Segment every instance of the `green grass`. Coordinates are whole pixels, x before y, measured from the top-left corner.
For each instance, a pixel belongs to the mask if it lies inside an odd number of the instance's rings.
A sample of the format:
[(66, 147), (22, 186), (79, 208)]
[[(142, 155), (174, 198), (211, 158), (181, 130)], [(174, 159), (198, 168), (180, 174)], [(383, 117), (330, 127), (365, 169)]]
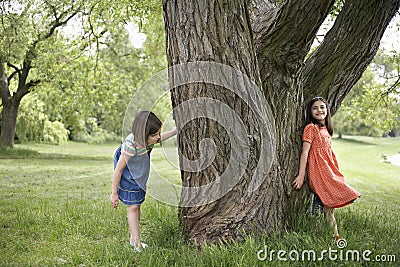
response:
[[(169, 147), (154, 149), (152, 156), (152, 175), (149, 182), (149, 195), (142, 207), (141, 228), (143, 241), (149, 244), (150, 249), (136, 255), (128, 245), (128, 230), (125, 210), (122, 206), (115, 211), (108, 202), (113, 168), (112, 157), (116, 144), (98, 146), (74, 143), (57, 146), (38, 144), (16, 145), (16, 150), (0, 150), (0, 266), (231, 266), (359, 266), (363, 265), (382, 266), (398, 266), (400, 259), (400, 207), (400, 168), (382, 161), (381, 154), (392, 155), (400, 153), (400, 139), (378, 139), (359, 137), (340, 140), (334, 139), (333, 144), (339, 163), (348, 183), (362, 193), (362, 197), (353, 204), (335, 211), (341, 234), (348, 242), (345, 250), (372, 251), (371, 260), (377, 255), (396, 255), (396, 263), (331, 261), (327, 254), (324, 261), (278, 261), (277, 250), (315, 250), (318, 258), (321, 250), (338, 249), (331, 239), (331, 231), (322, 217), (301, 216), (290, 232), (277, 233), (270, 236), (252, 236), (241, 242), (233, 242), (228, 245), (214, 246), (205, 246), (201, 252), (185, 242), (179, 223), (177, 206), (163, 204), (176, 202), (178, 192), (174, 192), (174, 185), (179, 185), (179, 171), (169, 165), (168, 160), (176, 164), (176, 149)], [(263, 261), (257, 260), (257, 252), (267, 247), (267, 259)], [(275, 250), (272, 262), (268, 259), (272, 250)], [(155, 196), (159, 201), (150, 196)]]
[(348, 183), (359, 191), (362, 195), (356, 207), (371, 210), (375, 208), (382, 210), (388, 210), (399, 216), (400, 212), (400, 203), (399, 199), (400, 193), (400, 167), (384, 162), (382, 155), (391, 156), (391, 155), (400, 154), (400, 138), (379, 138), (379, 139), (364, 137), (357, 137), (357, 139), (349, 138), (338, 139), (334, 140), (333, 149), (338, 156), (339, 166), (345, 175)]

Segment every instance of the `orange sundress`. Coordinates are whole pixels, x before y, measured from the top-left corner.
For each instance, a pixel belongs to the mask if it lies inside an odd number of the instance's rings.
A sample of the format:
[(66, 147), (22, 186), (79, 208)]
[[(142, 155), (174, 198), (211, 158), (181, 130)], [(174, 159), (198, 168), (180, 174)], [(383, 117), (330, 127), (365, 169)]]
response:
[(307, 164), (308, 168), (309, 185), (311, 190), (319, 196), (324, 206), (328, 207), (337, 208), (345, 206), (352, 203), (355, 200), (360, 197), (360, 194), (354, 189), (345, 183), (344, 177), (340, 172), (336, 157), (331, 147), (331, 137), (325, 127), (321, 127), (316, 124), (310, 123), (305, 127), (302, 138), (303, 142), (308, 142), (312, 145), (309, 151)]

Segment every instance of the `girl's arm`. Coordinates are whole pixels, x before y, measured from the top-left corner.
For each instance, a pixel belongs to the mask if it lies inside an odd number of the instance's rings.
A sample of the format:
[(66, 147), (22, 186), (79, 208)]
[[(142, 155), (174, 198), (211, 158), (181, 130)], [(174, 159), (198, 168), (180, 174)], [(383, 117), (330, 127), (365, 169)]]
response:
[(165, 132), (161, 134), (161, 142), (177, 134), (177, 130), (175, 127), (175, 129)]
[(117, 209), (119, 200), (118, 195), (118, 186), (120, 182), (122, 174), (123, 171), (127, 163), (126, 162), (125, 156), (122, 154), (121, 154), (114, 171), (112, 185), (112, 193), (110, 199), (111, 203), (115, 209), (116, 207)]
[(302, 148), (302, 152), (300, 158), (300, 163), (299, 167), (298, 176), (297, 176), (292, 184), (293, 185), (295, 189), (300, 189), (302, 186), (304, 182), (305, 172), (306, 172), (306, 168), (308, 157), (309, 152), (311, 145), (309, 142), (303, 142)]

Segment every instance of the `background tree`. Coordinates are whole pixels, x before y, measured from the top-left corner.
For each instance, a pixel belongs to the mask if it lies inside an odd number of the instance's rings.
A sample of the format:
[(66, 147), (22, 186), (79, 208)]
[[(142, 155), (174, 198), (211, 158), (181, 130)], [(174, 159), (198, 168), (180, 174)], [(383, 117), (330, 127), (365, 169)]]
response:
[(363, 74), (361, 78), (356, 84), (343, 102), (341, 107), (333, 118), (336, 130), (340, 137), (342, 134), (355, 135), (362, 135), (379, 137), (388, 134), (399, 127), (400, 106), (399, 59), (397, 53), (388, 53), (380, 49), (372, 62)]
[[(120, 72), (121, 67), (114, 64), (115, 70), (111, 74), (108, 68), (111, 62), (100, 64), (100, 57), (108, 58), (105, 54), (112, 52), (99, 53), (100, 49), (105, 51), (105, 42), (109, 44), (123, 40), (126, 49), (128, 43), (126, 34), (116, 38), (121, 32), (122, 25), (132, 21), (138, 23), (142, 21), (144, 25), (148, 25), (147, 19), (151, 18), (155, 5), (154, 1), (120, 1), (116, 2), (102, 1), (58, 1), (36, 0), (24, 1), (10, 0), (1, 2), (0, 8), (2, 14), (0, 48), (0, 89), (2, 101), (2, 108), (0, 145), (13, 146), (18, 112), (21, 101), (25, 96), (34, 91), (39, 92), (39, 99), (45, 103), (44, 111), (48, 116), (49, 121), (58, 120), (66, 125), (70, 129), (72, 134), (79, 132), (84, 128), (88, 128), (84, 119), (89, 117), (94, 124), (99, 124), (102, 118), (96, 118), (103, 113), (112, 110), (112, 103), (117, 102), (115, 92), (123, 88), (118, 97), (124, 93), (132, 94), (133, 87), (137, 81), (146, 77), (135, 78), (130, 79), (128, 84), (126, 73)], [(74, 24), (76, 29), (74, 34), (67, 37), (63, 29), (67, 24)], [(136, 61), (136, 66), (141, 57), (136, 57), (132, 50), (124, 57)], [(138, 71), (139, 67), (135, 67), (135, 73), (143, 74)], [(106, 78), (112, 78), (108, 84)], [(146, 75), (151, 73), (143, 70)], [(113, 29), (115, 33), (110, 34)]]
[[(270, 232), (290, 225), (298, 213), (304, 211), (307, 188), (295, 193), (290, 185), (297, 173), (304, 119), (304, 102), (317, 94), (328, 99), (333, 115), (338, 109), (342, 101), (360, 77), (378, 50), (380, 40), (388, 24), (399, 8), (400, 2), (396, 0), (380, 1), (346, 0), (337, 11), (337, 16), (333, 25), (318, 48), (307, 58), (317, 31), (334, 6), (335, 1), (330, 0), (314, 1), (268, 1), (264, 0), (244, 1), (174, 1), (164, 0), (163, 4), (167, 42), (167, 57), (169, 66), (199, 61), (208, 61), (221, 63), (239, 70), (260, 86), (266, 100), (257, 100), (255, 106), (269, 106), (274, 117), (276, 132), (276, 148), (275, 159), (269, 172), (264, 174), (265, 181), (249, 195), (247, 190), (253, 174), (258, 171), (257, 166), (261, 153), (259, 123), (257, 116), (245, 106), (240, 98), (220, 87), (201, 83), (186, 84), (172, 91), (173, 107), (178, 107), (187, 100), (202, 97), (217, 99), (232, 108), (245, 123), (251, 151), (250, 160), (239, 182), (223, 197), (211, 203), (197, 206), (182, 207), (182, 222), (191, 240), (200, 242), (216, 240), (222, 238), (240, 238), (244, 232)], [(221, 176), (228, 164), (230, 152), (235, 149), (235, 144), (229, 144), (229, 136), (217, 122), (204, 118), (186, 123), (185, 119), (191, 110), (185, 114), (173, 112), (178, 127), (182, 128), (178, 140), (183, 158), (194, 160), (201, 156), (197, 145), (205, 138), (212, 138), (217, 148), (215, 160), (206, 169), (196, 172), (182, 171), (183, 186), (192, 187), (205, 185)], [(181, 199), (187, 203), (199, 196), (186, 194), (184, 190)], [(170, 78), (180, 74), (171, 69)], [(213, 191), (208, 194), (218, 193)]]
[[(53, 37), (56, 29), (64, 25), (75, 16), (76, 16), (82, 7), (82, 3), (66, 3), (66, 5), (58, 5), (47, 2), (36, 2), (21, 3), (17, 1), (3, 1), (1, 6), (2, 18), (2, 47), (0, 57), (0, 89), (2, 101), (2, 123), (0, 139), (0, 144), (13, 147), (14, 141), (15, 130), (18, 111), (22, 98), (30, 92), (40, 81), (37, 76), (30, 78), (30, 73), (33, 67), (34, 61), (40, 51), (39, 47), (46, 41), (53, 41)], [(6, 65), (13, 70), (8, 77), (6, 71)], [(46, 16), (39, 16), (40, 12), (45, 12)], [(13, 81), (17, 82), (15, 86), (9, 83)]]

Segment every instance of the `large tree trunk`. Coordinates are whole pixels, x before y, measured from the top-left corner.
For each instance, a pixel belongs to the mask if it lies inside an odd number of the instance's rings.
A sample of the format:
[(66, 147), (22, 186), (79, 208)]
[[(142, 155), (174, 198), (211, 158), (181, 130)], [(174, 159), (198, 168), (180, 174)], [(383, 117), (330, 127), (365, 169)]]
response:
[[(330, 33), (329, 44), (323, 43), (316, 53), (306, 61), (306, 57), (316, 33), (333, 4), (334, 0), (308, 1), (275, 1), (255, 0), (248, 6), (248, 0), (225, 1), (215, 0), (183, 1), (163, 0), (167, 40), (167, 53), (175, 121), (180, 131), (178, 136), (183, 187), (181, 200), (182, 210), (182, 221), (190, 240), (201, 243), (220, 239), (239, 238), (246, 232), (266, 232), (282, 229), (304, 210), (308, 192), (306, 187), (298, 192), (293, 191), (291, 183), (297, 173), (301, 142), (301, 135), (304, 119), (304, 102), (314, 95), (333, 96), (332, 105), (337, 107), (371, 60), (376, 51), (375, 44), (399, 7), (398, 1), (376, 1), (347, 0), (338, 18), (339, 24)], [(354, 56), (356, 63), (345, 65), (346, 69), (342, 71), (337, 65), (326, 65), (326, 59), (343, 59), (350, 54), (336, 54), (327, 47), (342, 42), (340, 38), (357, 39), (365, 36), (366, 40), (350, 47), (351, 55), (358, 55), (365, 49), (368, 56)], [(341, 30), (349, 25), (358, 30), (356, 36), (343, 36)], [(315, 72), (329, 69), (329, 76), (324, 77)], [(364, 14), (360, 21), (351, 18), (358, 16), (359, 12)], [(348, 79), (340, 79), (344, 72), (348, 73)], [(228, 88), (233, 84), (239, 84), (234, 90)], [(336, 80), (341, 82), (340, 86), (329, 81)], [(226, 67), (214, 66), (215, 62), (222, 64)], [(378, 19), (367, 20), (368, 15)], [(341, 97), (334, 97), (338, 91)], [(230, 72), (231, 67), (238, 72)]]
[(12, 101), (4, 101), (3, 99), (2, 120), (1, 128), (0, 141), (0, 145), (8, 147), (13, 147), (14, 143), (16, 124), (19, 104), (13, 104)]
[[(264, 193), (259, 186), (261, 180), (266, 180), (265, 184), (272, 184), (272, 176), (266, 177), (267, 172), (263, 164), (272, 164), (272, 157), (262, 156), (263, 152), (274, 149), (273, 132), (267, 118), (259, 114), (268, 114), (265, 101), (256, 82), (252, 84), (248, 80), (259, 82), (259, 77), (249, 24), (244, 3), (229, 1), (225, 3), (214, 1), (195, 3), (191, 1), (167, 1), (165, 5), (169, 64), (173, 66), (190, 62), (206, 61), (222, 63), (226, 66), (220, 69), (215, 65), (199, 65), (193, 69), (189, 63), (181, 68), (170, 68), (170, 79), (174, 88), (172, 96), (174, 115), (178, 128), (181, 128), (178, 141), (180, 149), (183, 187), (181, 204), (183, 223), (192, 241), (196, 240), (201, 243), (212, 239), (236, 237), (240, 234), (238, 230), (250, 230), (251, 226), (243, 227), (248, 223), (259, 221), (255, 226), (265, 226), (268, 220), (274, 221), (270, 224), (276, 226), (281, 220), (276, 220), (275, 209), (267, 209), (268, 205), (278, 207), (279, 198), (273, 197), (279, 193), (277, 188), (271, 187), (275, 192)], [(193, 82), (181, 83), (176, 81), (179, 75), (191, 77)], [(189, 168), (184, 162), (197, 160), (201, 161), (199, 165)], [(225, 88), (221, 84), (239, 85), (239, 89)], [(200, 143), (208, 138), (212, 140), (215, 146)], [(213, 154), (215, 158), (212, 162), (201, 160), (205, 158), (213, 158)], [(229, 73), (232, 66), (239, 73)], [(201, 80), (194, 77), (200, 71)], [(247, 91), (247, 95), (240, 95), (240, 91)], [(272, 216), (267, 216), (264, 211), (271, 212)], [(187, 124), (188, 118), (193, 119)]]
[(29, 72), (30, 67), (28, 68), (23, 68), (19, 78), (19, 86), (17, 92), (11, 95), (8, 81), (5, 68), (5, 63), (0, 61), (0, 94), (2, 101), (2, 117), (0, 139), (0, 145), (8, 147), (14, 147), (14, 142), (15, 134), (18, 111), (19, 107), (22, 97), (28, 93), (28, 88), (36, 84), (34, 82), (26, 83), (26, 78)]
[(10, 93), (4, 65), (4, 63), (0, 61), (0, 94), (2, 101), (2, 118), (0, 138), (0, 146), (14, 147), (14, 141), (16, 122), (18, 111), (19, 102), (13, 103), (11, 94)]
[[(280, 200), (279, 207), (281, 225), (290, 225), (291, 220), (295, 219), (296, 215), (303, 213), (308, 206), (307, 196), (310, 194), (307, 185), (299, 192), (292, 189), (291, 183), (298, 173), (298, 166), (301, 150), (301, 136), (304, 123), (304, 102), (307, 97), (301, 81), (303, 62), (311, 46), (319, 27), (323, 22), (334, 2), (333, 0), (324, 0), (322, 1), (289, 1), (280, 7), (264, 6), (263, 12), (257, 14), (252, 17), (256, 48), (264, 93), (274, 115), (276, 130), (276, 149), (277, 167), (273, 174), (277, 182)], [(266, 1), (257, 1), (258, 4)]]

